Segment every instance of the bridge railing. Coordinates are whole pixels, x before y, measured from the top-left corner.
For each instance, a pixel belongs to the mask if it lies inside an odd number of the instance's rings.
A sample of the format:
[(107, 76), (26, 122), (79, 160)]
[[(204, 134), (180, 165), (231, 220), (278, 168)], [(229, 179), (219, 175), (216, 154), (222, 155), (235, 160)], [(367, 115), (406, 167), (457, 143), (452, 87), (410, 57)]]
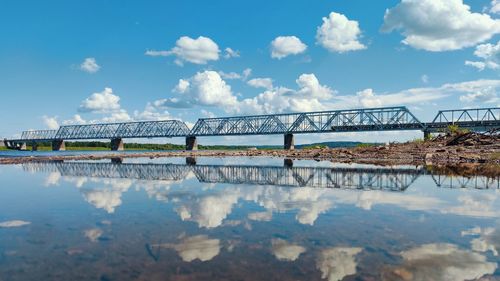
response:
[(456, 124), (454, 123), (472, 122), (485, 122), (500, 121), (500, 106), (495, 108), (481, 108), (471, 109), (449, 110), (443, 110), (439, 111), (431, 123), (449, 123)]
[(379, 130), (412, 129), (421, 129), (424, 125), (405, 107), (388, 107), (382, 108), (342, 110), (315, 112), (278, 114), (212, 118), (203, 118), (198, 120), (189, 135), (198, 136), (231, 135), (266, 134), (301, 133), (326, 132), (331, 132)]

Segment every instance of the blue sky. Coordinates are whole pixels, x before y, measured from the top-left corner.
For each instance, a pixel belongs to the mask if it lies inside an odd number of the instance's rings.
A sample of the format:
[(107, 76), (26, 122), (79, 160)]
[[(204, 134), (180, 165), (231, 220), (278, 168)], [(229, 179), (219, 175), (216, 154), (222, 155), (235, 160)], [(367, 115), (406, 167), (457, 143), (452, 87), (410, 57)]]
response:
[[(55, 128), (61, 124), (174, 118), (193, 123), (200, 117), (398, 105), (407, 105), (423, 122), (431, 119), (439, 109), (454, 108), (498, 106), (500, 43), (500, 2), (487, 0), (467, 1), (458, 0), (316, 1), (252, 1), (97, 1), (4, 1), (0, 6), (0, 117), (4, 121), (0, 129), (0, 136), (12, 136), (25, 129)], [(373, 134), (321, 135), (320, 140), (373, 140)], [(378, 140), (414, 138), (414, 133), (376, 133)], [(270, 143), (281, 143), (283, 139), (275, 137), (255, 137)], [(303, 142), (318, 140), (318, 136), (301, 136)], [(245, 143), (249, 138), (238, 138), (235, 143)], [(206, 139), (208, 143), (221, 142), (221, 139)]]

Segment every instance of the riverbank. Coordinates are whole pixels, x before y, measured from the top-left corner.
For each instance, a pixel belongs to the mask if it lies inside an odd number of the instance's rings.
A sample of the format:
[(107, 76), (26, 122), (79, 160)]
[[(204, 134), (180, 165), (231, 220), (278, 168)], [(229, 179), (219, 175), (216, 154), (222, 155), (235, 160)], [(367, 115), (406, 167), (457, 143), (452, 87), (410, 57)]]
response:
[(293, 159), (310, 159), (346, 163), (355, 163), (385, 165), (408, 165), (447, 166), (488, 165), (489, 169), (500, 170), (500, 139), (498, 134), (489, 134), (465, 133), (453, 135), (440, 136), (428, 141), (415, 141), (403, 143), (396, 143), (374, 146), (347, 148), (319, 148), (288, 150), (211, 150), (189, 151), (182, 150), (178, 151), (157, 151), (126, 153), (113, 152), (94, 154), (71, 155), (29, 156), (0, 158), (0, 164), (12, 164), (36, 161), (90, 160), (97, 160), (117, 158), (130, 158), (147, 157), (151, 158), (170, 157), (274, 157)]

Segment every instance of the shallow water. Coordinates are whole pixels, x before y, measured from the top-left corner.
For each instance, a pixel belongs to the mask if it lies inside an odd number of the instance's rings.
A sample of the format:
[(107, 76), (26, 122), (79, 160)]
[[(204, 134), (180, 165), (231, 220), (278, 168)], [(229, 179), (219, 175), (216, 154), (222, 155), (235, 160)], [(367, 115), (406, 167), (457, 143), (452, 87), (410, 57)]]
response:
[(431, 175), (422, 168), (409, 166), (386, 168), (368, 165), (333, 164), (329, 162), (301, 161), (290, 162), (274, 158), (201, 158), (197, 159), (161, 158), (116, 160), (37, 163), (0, 166), (0, 280), (472, 280), (476, 279), (493, 280), (500, 278), (499, 260), (500, 240), (500, 197), (499, 180), (480, 177), (465, 178), (457, 176)]

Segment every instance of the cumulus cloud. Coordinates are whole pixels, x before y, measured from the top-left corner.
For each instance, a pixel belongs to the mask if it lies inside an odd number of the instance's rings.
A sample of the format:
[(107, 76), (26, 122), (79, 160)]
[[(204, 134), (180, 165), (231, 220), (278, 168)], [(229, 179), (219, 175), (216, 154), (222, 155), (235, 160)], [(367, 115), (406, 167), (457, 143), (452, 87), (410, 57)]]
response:
[(248, 219), (256, 221), (271, 221), (272, 219), (272, 212), (267, 212), (267, 211), (265, 212), (257, 212), (249, 213), (247, 217), (248, 217)]
[(332, 98), (334, 91), (328, 87), (320, 84), (318, 78), (313, 74), (301, 74), (296, 82), (300, 89), (296, 93), (305, 97), (310, 98), (324, 99), (328, 99)]
[(59, 128), (59, 124), (57, 120), (57, 117), (50, 117), (45, 115), (43, 116), (42, 117), (43, 121), (46, 127), (51, 130), (55, 130)]
[(425, 74), (424, 73), (421, 77), (421, 81), (426, 84), (429, 82), (429, 76)]
[(120, 97), (114, 94), (112, 88), (107, 87), (101, 92), (93, 93), (90, 97), (86, 98), (81, 104), (78, 111), (84, 112), (101, 113), (106, 113), (115, 112), (120, 110)]
[(210, 61), (216, 61), (219, 59), (219, 55), (220, 51), (218, 45), (211, 39), (207, 37), (201, 36), (195, 39), (191, 38), (187, 36), (181, 36), (176, 42), (176, 46), (168, 51), (160, 51), (148, 50), (145, 54), (149, 56), (170, 56), (172, 55), (176, 57), (175, 63), (182, 66), (184, 62), (188, 62), (196, 64), (206, 64)]
[(246, 83), (250, 86), (256, 88), (263, 88), (267, 90), (271, 90), (273, 87), (273, 80), (270, 78), (255, 78), (250, 80)]
[(271, 57), (274, 58), (281, 59), (290, 55), (296, 55), (302, 53), (307, 49), (307, 45), (304, 44), (298, 37), (294, 36), (277, 36), (271, 43)]
[(494, 13), (496, 14), (500, 13), (500, 0), (492, 0), (491, 3), (490, 13)]
[(272, 239), (272, 252), (275, 257), (279, 260), (286, 261), (295, 261), (300, 255), (306, 251), (304, 247), (290, 243), (284, 240), (280, 239)]
[(178, 85), (172, 90), (180, 95), (182, 99), (173, 98), (167, 99), (163, 101), (163, 105), (169, 107), (189, 107), (193, 105), (230, 107), (233, 106), (237, 103), (237, 98), (233, 94), (231, 88), (222, 78), (219, 73), (212, 71), (203, 71), (205, 72), (200, 72), (188, 79), (180, 79)]
[(474, 55), (482, 61), (468, 61), (470, 60), (465, 61), (465, 65), (473, 66), (474, 67), (481, 71), (485, 69), (491, 69), (495, 70), (500, 68), (500, 41), (498, 41), (496, 45), (488, 43), (489, 44), (482, 44), (475, 47)]
[(95, 73), (100, 70), (101, 67), (98, 65), (95, 58), (89, 57), (90, 58), (86, 58), (80, 65), (80, 69), (83, 71), (90, 73)]
[(332, 52), (344, 53), (344, 52), (360, 50), (366, 49), (366, 46), (359, 41), (359, 37), (361, 36), (361, 31), (358, 22), (353, 20), (349, 20), (345, 15), (339, 13), (331, 12), (328, 17), (323, 17), (323, 24), (317, 28), (316, 39), (318, 44)]
[(404, 260), (402, 265), (394, 269), (388, 274), (386, 280), (400, 280), (405, 276), (411, 276), (413, 280), (440, 280), (447, 281), (470, 280), (475, 280), (487, 274), (491, 274), (497, 269), (497, 264), (493, 262), (487, 262), (486, 257), (468, 250), (460, 249), (456, 245), (443, 243), (441, 244), (426, 244), (400, 253)]
[(402, 0), (398, 5), (386, 11), (382, 28), (382, 32), (391, 32), (399, 29), (405, 38), (402, 43), (417, 49), (421, 49), (429, 51), (443, 51), (456, 50), (472, 46), (490, 39), (494, 35), (500, 32), (500, 20), (493, 19), (487, 14), (475, 13), (470, 11), (470, 7), (462, 2), (464, 0)]
[(322, 272), (322, 278), (332, 281), (342, 280), (345, 276), (352, 275), (356, 273), (356, 269), (357, 263), (354, 257), (361, 252), (363, 248), (351, 247), (335, 247), (322, 250), (319, 255), (316, 263), (316, 267)]
[(81, 115), (77, 114), (75, 114), (72, 118), (64, 120), (62, 123), (64, 124), (62, 125), (82, 125), (87, 123), (88, 122), (84, 119), (83, 119)]

